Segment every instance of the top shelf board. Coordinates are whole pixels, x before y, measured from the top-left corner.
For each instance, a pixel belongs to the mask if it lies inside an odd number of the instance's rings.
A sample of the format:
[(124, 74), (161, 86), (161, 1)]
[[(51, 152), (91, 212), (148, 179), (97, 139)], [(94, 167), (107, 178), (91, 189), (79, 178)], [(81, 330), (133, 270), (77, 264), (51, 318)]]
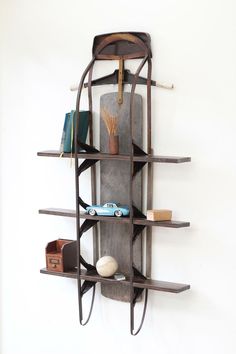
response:
[[(145, 156), (141, 155), (139, 156), (135, 155), (133, 158), (133, 161), (140, 162), (147, 162), (170, 163), (181, 163), (190, 162), (192, 158), (188, 157), (166, 156), (148, 155), (150, 156), (146, 155)], [(129, 155), (115, 155), (104, 153), (90, 153), (82, 152), (78, 154), (77, 153), (78, 158), (82, 159), (86, 159), (109, 160), (116, 160), (129, 161), (130, 157)], [(45, 150), (47, 151), (42, 151), (37, 153), (38, 156), (51, 157), (58, 157), (69, 158), (74, 157), (74, 154), (68, 153), (63, 153), (62, 157), (60, 151), (56, 150)]]

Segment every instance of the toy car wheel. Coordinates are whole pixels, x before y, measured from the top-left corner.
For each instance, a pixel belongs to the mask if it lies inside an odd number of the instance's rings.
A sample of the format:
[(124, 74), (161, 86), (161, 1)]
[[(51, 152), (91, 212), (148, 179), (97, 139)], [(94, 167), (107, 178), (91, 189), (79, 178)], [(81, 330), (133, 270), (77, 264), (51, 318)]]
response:
[(96, 215), (96, 211), (93, 209), (89, 209), (89, 213), (91, 216), (95, 216)]
[(123, 215), (121, 210), (116, 210), (114, 214), (115, 214), (116, 217), (121, 217)]

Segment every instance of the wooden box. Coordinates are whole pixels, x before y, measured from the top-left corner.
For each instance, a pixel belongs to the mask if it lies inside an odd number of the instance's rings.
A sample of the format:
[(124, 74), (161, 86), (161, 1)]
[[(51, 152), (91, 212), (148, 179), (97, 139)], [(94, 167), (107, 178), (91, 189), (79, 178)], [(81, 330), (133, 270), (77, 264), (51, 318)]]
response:
[(172, 211), (170, 210), (161, 209), (157, 210), (147, 210), (147, 220), (156, 221), (170, 221), (172, 217)]
[(76, 254), (77, 254), (76, 247), (76, 241), (65, 239), (59, 239), (48, 243), (46, 247), (46, 264), (47, 270), (49, 270), (59, 272), (65, 272), (70, 270), (76, 267), (77, 263), (77, 259)]

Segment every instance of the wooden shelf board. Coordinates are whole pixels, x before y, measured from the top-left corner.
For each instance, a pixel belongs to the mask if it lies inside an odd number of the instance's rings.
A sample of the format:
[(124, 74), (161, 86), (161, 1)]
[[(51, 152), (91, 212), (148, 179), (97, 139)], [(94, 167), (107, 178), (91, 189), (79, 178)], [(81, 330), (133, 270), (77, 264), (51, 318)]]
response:
[[(145, 218), (134, 218), (134, 224), (139, 225), (155, 226), (173, 228), (178, 228), (189, 227), (190, 223), (189, 222), (179, 221), (153, 221), (148, 220)], [(85, 213), (81, 213), (80, 216), (83, 219), (90, 219), (109, 222), (124, 223), (129, 223), (130, 220), (129, 217), (124, 217), (118, 218), (120, 217), (98, 216), (89, 216), (91, 215)], [(44, 209), (40, 209), (39, 212), (41, 214), (54, 215), (58, 216), (71, 217), (75, 217), (76, 215), (75, 211), (70, 209), (69, 209), (48, 208)]]
[[(134, 287), (159, 291), (169, 292), (174, 293), (179, 293), (184, 291), (190, 289), (190, 285), (161, 281), (149, 279), (144, 280), (142, 279), (135, 278), (133, 283)], [(117, 283), (121, 283), (126, 285), (130, 284), (128, 279), (122, 281), (118, 281), (111, 277), (109, 278), (104, 278), (95, 273), (93, 274), (88, 274), (86, 270), (81, 270), (81, 279), (86, 280), (97, 282), (112, 284)], [(59, 276), (64, 277), (76, 279), (77, 277), (77, 273), (76, 269), (69, 272), (57, 272), (49, 271), (45, 268), (40, 270), (41, 273), (55, 276)]]
[[(134, 156), (134, 161), (139, 162), (149, 162), (170, 163), (179, 163), (190, 162), (192, 158), (188, 157), (166, 156), (154, 156), (156, 155), (143, 156), (139, 155), (141, 156)], [(130, 158), (129, 155), (113, 155), (105, 153), (90, 153), (82, 152), (78, 154), (78, 158), (85, 159), (110, 160), (125, 160), (129, 161)], [(42, 151), (37, 153), (38, 156), (51, 157), (60, 157), (61, 153), (57, 150), (45, 150), (47, 151)], [(64, 153), (61, 158), (69, 158), (74, 157), (74, 154), (68, 153)]]
[(73, 217), (74, 219), (76, 215), (75, 210), (70, 209), (52, 208), (44, 208), (46, 209), (41, 209), (39, 210), (39, 214), (55, 215), (56, 216)]

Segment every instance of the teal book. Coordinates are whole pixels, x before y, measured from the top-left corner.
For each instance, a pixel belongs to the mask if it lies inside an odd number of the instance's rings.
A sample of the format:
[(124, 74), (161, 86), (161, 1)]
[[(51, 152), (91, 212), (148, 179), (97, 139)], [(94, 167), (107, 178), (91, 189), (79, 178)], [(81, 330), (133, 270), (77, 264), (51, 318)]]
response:
[[(76, 123), (76, 111), (72, 110), (71, 112), (67, 113), (66, 112), (62, 135), (60, 149), (61, 152), (69, 153), (74, 152), (74, 134)], [(89, 111), (81, 111), (79, 112), (78, 131), (78, 140), (82, 142), (82, 143), (86, 143), (87, 136), (88, 132), (89, 120)]]

